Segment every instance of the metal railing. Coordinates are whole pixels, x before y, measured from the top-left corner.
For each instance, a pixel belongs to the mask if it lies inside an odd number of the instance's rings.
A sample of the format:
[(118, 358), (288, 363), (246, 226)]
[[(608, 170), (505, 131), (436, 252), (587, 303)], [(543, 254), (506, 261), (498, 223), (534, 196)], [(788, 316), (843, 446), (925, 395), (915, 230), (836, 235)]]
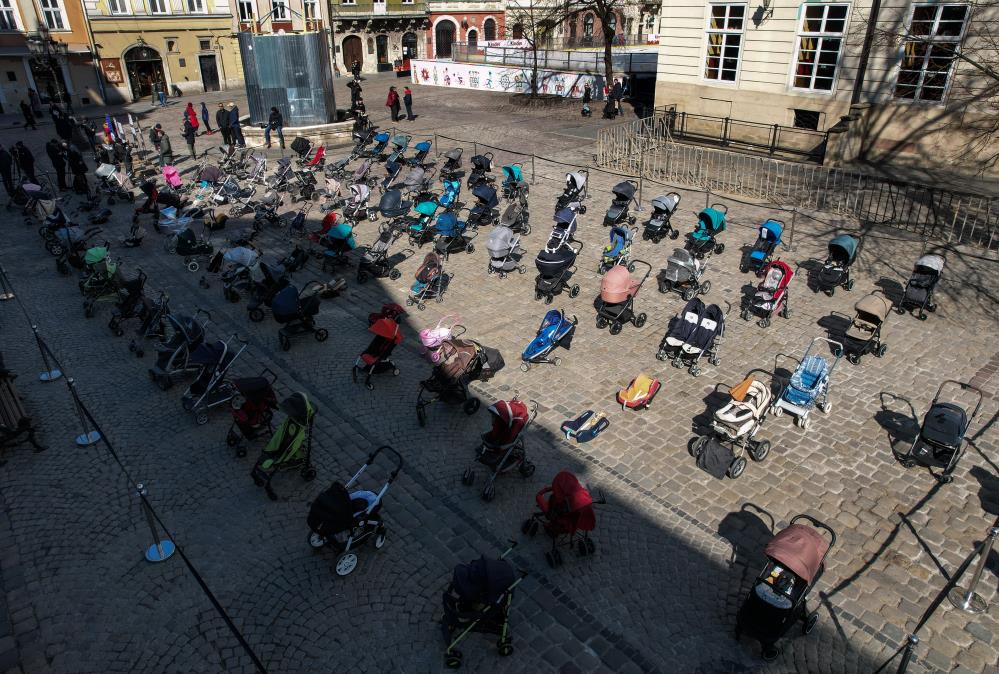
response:
[[(451, 59), (456, 62), (499, 65), (532, 68), (534, 63), (534, 54), (530, 48), (518, 47), (487, 47), (475, 44), (459, 42), (452, 44)], [(537, 49), (537, 64), (539, 69), (593, 73), (604, 74), (604, 54), (602, 50), (584, 51), (542, 49)], [(615, 73), (656, 72), (658, 55), (654, 52), (637, 52), (617, 51), (612, 54), (613, 69)]]
[(954, 191), (916, 183), (890, 180), (852, 170), (826, 167), (675, 142), (668, 114), (660, 112), (648, 118), (604, 128), (598, 131), (597, 166), (674, 185), (730, 194), (788, 206), (853, 216), (872, 224), (886, 225), (922, 236), (994, 249), (999, 248), (999, 199), (988, 196)]

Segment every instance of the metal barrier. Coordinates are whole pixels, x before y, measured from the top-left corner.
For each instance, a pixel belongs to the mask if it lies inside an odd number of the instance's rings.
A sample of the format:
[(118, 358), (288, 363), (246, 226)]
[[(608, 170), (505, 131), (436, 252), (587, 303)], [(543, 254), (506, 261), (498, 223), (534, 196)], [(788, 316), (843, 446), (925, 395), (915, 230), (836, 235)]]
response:
[(784, 126), (779, 124), (766, 124), (723, 117), (691, 114), (673, 109), (662, 112), (658, 123), (667, 125), (673, 138), (718, 144), (727, 147), (745, 147), (752, 150), (765, 151), (772, 156), (779, 153), (800, 156), (817, 163), (822, 163), (829, 133), (815, 130)]
[[(495, 47), (476, 44), (452, 43), (451, 57), (452, 61), (474, 64), (488, 64), (527, 68), (534, 68), (535, 52), (526, 47)], [(543, 48), (539, 46), (536, 52), (537, 67), (542, 70), (550, 70), (580, 72), (603, 74), (605, 70), (603, 50), (579, 50)], [(618, 73), (634, 73), (639, 72), (652, 73), (656, 71), (658, 55), (653, 51), (616, 51), (612, 54), (613, 70)]]

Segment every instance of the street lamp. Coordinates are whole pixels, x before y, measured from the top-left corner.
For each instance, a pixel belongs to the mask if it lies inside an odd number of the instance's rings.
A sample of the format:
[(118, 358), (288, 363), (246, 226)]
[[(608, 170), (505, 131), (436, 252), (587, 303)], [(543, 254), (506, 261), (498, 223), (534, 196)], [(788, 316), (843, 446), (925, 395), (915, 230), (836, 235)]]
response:
[(55, 40), (51, 38), (48, 27), (43, 24), (38, 27), (36, 34), (27, 36), (26, 41), (28, 49), (31, 54), (31, 60), (37, 65), (48, 70), (51, 75), (56, 92), (57, 101), (65, 103), (68, 114), (73, 114), (72, 102), (69, 96), (64, 92), (59, 74), (60, 58), (65, 59), (69, 47), (64, 43)]

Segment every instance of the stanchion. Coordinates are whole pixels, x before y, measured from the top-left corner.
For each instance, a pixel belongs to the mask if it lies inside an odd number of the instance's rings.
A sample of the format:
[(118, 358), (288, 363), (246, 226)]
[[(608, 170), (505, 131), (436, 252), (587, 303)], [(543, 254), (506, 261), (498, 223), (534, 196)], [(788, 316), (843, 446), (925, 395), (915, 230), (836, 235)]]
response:
[(535, 164), (536, 156), (532, 154), (531, 157), (531, 183), (532, 185), (536, 184), (536, 169)]
[(914, 634), (910, 634), (907, 638), (897, 672), (897, 674), (906, 674), (908, 666), (913, 656), (913, 649), (919, 644), (919, 640), (918, 636)]
[(15, 296), (12, 288), (9, 284), (6, 271), (1, 265), (0, 268), (0, 301), (6, 301), (14, 298)]
[(136, 493), (140, 500), (141, 506), (145, 514), (150, 531), (152, 536), (153, 544), (148, 547), (145, 552), (145, 556), (146, 560), (152, 563), (156, 563), (164, 561), (170, 558), (176, 550), (174, 543), (167, 539), (160, 539), (153, 515), (146, 499), (147, 495), (147, 491), (142, 483), (136, 484)]
[(95, 444), (101, 440), (101, 435), (96, 429), (91, 429), (83, 410), (76, 391), (74, 378), (69, 377), (67, 382), (83, 432), (75, 438), (76, 444), (81, 447), (85, 447)]
[(788, 246), (788, 250), (793, 253), (796, 249), (794, 245), (794, 237), (797, 214), (797, 207), (792, 207), (792, 213), (789, 237)]
[(995, 540), (999, 533), (999, 522), (989, 530), (986, 538), (979, 547), (980, 560), (967, 590), (965, 590), (958, 586), (954, 587), (948, 594), (948, 598), (953, 606), (967, 613), (977, 615), (985, 612), (988, 608), (988, 602), (980, 595), (976, 591)]
[(49, 382), (54, 381), (62, 377), (62, 372), (57, 368), (52, 367), (49, 360), (47, 352), (47, 348), (42, 341), (38, 333), (37, 326), (33, 325), (31, 327), (46, 370), (39, 374), (38, 379), (43, 382)]

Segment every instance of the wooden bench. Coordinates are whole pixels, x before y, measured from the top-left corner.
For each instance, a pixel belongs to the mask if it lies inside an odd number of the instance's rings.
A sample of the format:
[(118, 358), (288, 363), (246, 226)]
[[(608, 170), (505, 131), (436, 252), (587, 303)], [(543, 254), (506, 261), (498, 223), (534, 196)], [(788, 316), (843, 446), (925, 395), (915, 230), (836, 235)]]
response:
[(17, 375), (5, 368), (3, 364), (2, 354), (0, 356), (0, 446), (12, 443), (22, 436), (26, 436), (36, 452), (43, 450), (34, 437), (34, 429), (30, 418), (24, 408), (14, 382)]

